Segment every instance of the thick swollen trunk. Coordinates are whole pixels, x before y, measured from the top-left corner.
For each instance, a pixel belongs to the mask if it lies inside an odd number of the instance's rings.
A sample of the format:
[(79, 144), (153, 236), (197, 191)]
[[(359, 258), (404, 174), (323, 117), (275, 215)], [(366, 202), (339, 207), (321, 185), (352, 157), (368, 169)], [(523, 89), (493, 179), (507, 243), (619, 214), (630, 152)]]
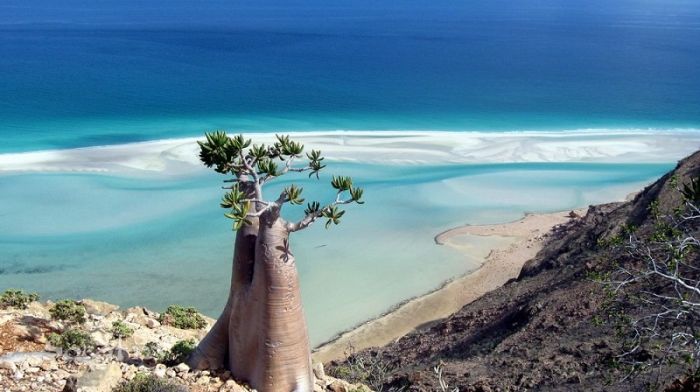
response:
[[(241, 300), (249, 289), (254, 270), (255, 256), (255, 249), (258, 230), (258, 218), (251, 218), (251, 224), (243, 227), (237, 232), (235, 240), (231, 282), (227, 302), (222, 313), (210, 331), (199, 344), (195, 352), (189, 357), (188, 364), (194, 369), (215, 369), (227, 367), (230, 355), (229, 336), (245, 326), (241, 321), (241, 317), (250, 311), (245, 302)], [(238, 316), (232, 318), (234, 314)]]
[[(289, 250), (289, 233), (283, 220), (272, 214), (261, 216), (255, 255), (255, 270), (250, 295), (255, 313), (250, 319), (257, 334), (251, 348), (256, 354), (249, 363), (246, 379), (257, 389), (265, 392), (312, 391), (313, 379), (307, 331), (301, 300), (299, 281), (294, 257)], [(231, 365), (235, 366), (235, 358), (231, 358)]]
[(231, 291), (224, 311), (212, 329), (200, 344), (188, 362), (191, 367), (199, 369), (227, 367), (236, 378), (249, 382), (251, 386), (262, 392), (308, 392), (312, 390), (313, 382), (307, 331), (301, 301), (298, 277), (294, 258), (289, 249), (288, 237), (289, 233), (284, 222), (278, 215), (278, 211), (271, 211), (238, 231), (236, 241)]

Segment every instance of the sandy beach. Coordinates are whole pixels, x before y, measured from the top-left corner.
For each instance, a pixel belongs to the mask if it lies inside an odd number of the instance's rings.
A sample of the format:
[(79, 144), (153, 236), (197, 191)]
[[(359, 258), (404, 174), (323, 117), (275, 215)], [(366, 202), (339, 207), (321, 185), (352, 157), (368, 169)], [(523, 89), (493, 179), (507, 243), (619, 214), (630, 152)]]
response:
[[(368, 322), (342, 335), (333, 341), (316, 349), (313, 354), (314, 361), (325, 362), (343, 358), (349, 349), (360, 350), (371, 347), (379, 347), (399, 339), (413, 330), (433, 321), (446, 317), (488, 292), (501, 286), (518, 275), (525, 262), (535, 256), (542, 246), (545, 234), (554, 227), (571, 219), (568, 211), (544, 214), (528, 214), (518, 221), (502, 224), (458, 227), (439, 234), (434, 238), (437, 244), (456, 248), (468, 252), (460, 243), (460, 238), (467, 236), (496, 236), (511, 239), (503, 246), (492, 250), (478, 269), (448, 283), (441, 288), (426, 295), (410, 300), (384, 316)], [(575, 212), (580, 215), (585, 213), (586, 209), (580, 209)]]

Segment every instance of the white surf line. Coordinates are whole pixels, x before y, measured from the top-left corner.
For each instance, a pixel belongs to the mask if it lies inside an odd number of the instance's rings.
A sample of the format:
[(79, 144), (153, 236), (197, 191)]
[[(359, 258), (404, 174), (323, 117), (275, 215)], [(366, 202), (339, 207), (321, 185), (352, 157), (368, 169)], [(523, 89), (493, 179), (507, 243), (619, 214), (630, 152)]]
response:
[[(537, 162), (651, 163), (667, 163), (676, 161), (700, 148), (700, 129), (647, 130), (639, 129), (591, 129), (587, 130), (557, 131), (480, 132), (408, 131), (357, 131), (293, 132), (293, 137), (306, 145), (307, 149), (320, 149), (329, 160), (383, 164), (514, 163)], [(198, 156), (197, 138), (179, 138), (106, 146), (0, 154), (0, 172), (106, 172), (183, 173), (202, 169)], [(274, 133), (251, 133), (246, 135), (258, 143), (270, 143), (274, 141)]]

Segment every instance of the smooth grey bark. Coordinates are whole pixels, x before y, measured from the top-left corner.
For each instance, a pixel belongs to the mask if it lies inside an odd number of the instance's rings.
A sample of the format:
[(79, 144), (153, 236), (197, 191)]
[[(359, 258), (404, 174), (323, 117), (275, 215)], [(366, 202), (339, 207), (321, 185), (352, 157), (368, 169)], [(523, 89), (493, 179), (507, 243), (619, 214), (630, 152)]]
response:
[(312, 391), (313, 379), (307, 329), (302, 307), (299, 281), (294, 257), (289, 248), (289, 226), (279, 215), (279, 207), (264, 212), (259, 218), (251, 218), (251, 224), (244, 226), (237, 232), (230, 294), (225, 309), (209, 333), (202, 341), (188, 361), (189, 366), (198, 369), (227, 367), (235, 378), (247, 382), (260, 392), (271, 392)]

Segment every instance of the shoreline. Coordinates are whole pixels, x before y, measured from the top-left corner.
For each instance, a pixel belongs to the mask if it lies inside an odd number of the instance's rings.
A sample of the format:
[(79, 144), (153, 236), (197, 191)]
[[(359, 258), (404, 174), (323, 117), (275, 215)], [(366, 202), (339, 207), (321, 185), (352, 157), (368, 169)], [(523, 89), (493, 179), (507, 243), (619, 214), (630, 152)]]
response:
[[(344, 358), (349, 349), (357, 351), (372, 347), (380, 347), (392, 342), (421, 327), (449, 316), (480, 297), (517, 277), (524, 263), (533, 258), (542, 247), (545, 235), (555, 226), (570, 221), (569, 210), (551, 213), (526, 213), (524, 217), (514, 222), (489, 225), (467, 225), (447, 230), (436, 235), (434, 239), (437, 245), (451, 246), (459, 250), (459, 245), (452, 242), (462, 236), (511, 237), (512, 241), (505, 245), (492, 249), (478, 268), (466, 274), (451, 280), (435, 290), (423, 295), (405, 301), (378, 317), (340, 334), (334, 339), (315, 348), (312, 353), (313, 360), (324, 363)], [(585, 214), (587, 208), (573, 210), (579, 215)]]

